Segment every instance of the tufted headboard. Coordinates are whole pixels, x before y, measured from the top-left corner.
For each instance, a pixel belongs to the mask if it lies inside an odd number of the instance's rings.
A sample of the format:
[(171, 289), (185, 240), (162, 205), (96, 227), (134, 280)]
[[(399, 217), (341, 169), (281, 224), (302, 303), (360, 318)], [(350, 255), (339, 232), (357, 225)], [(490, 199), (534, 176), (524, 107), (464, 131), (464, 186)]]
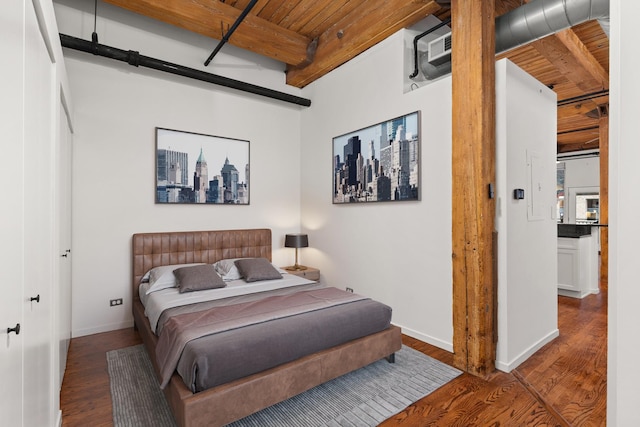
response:
[(139, 300), (138, 287), (144, 274), (152, 268), (164, 265), (201, 262), (206, 263), (213, 263), (221, 259), (247, 257), (262, 257), (271, 260), (272, 250), (271, 229), (245, 229), (243, 230), (224, 230), (204, 231), (144, 233), (134, 234), (132, 240), (133, 270), (132, 274), (133, 300)]

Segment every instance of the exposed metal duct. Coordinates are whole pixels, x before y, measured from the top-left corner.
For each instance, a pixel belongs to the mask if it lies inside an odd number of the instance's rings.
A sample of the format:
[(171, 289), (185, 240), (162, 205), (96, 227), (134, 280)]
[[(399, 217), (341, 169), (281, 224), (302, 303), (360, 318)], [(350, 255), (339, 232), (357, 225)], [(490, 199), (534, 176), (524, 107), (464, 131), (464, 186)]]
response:
[(229, 78), (176, 64), (162, 60), (142, 55), (135, 51), (127, 51), (97, 43), (97, 36), (93, 42), (84, 40), (60, 33), (61, 44), (63, 47), (94, 54), (124, 62), (136, 67), (141, 66), (165, 72), (231, 88), (307, 107), (311, 105), (311, 101), (308, 99)]
[(534, 0), (496, 18), (496, 53), (498, 54), (539, 39), (590, 20), (607, 21), (609, 16), (609, 0)]
[[(496, 18), (495, 28), (496, 34), (496, 55), (512, 49), (590, 20), (597, 20), (607, 35), (609, 27), (609, 0), (534, 0)], [(420, 54), (420, 68), (426, 80), (432, 80), (451, 72), (451, 63), (437, 64), (428, 61), (427, 51)], [(415, 57), (418, 58), (416, 41), (414, 41)], [(416, 72), (409, 77), (413, 79), (417, 74), (417, 67)], [(428, 34), (429, 30), (423, 34)]]

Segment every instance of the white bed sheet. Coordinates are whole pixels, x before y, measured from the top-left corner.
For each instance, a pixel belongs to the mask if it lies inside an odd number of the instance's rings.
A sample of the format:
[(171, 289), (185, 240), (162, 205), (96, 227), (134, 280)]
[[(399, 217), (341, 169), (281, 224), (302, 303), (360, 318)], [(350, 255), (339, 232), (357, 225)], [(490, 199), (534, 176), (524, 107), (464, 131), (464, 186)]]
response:
[(169, 288), (153, 292), (148, 295), (145, 293), (150, 284), (146, 283), (141, 284), (139, 288), (139, 295), (142, 302), (145, 307), (145, 314), (149, 319), (152, 331), (155, 333), (158, 321), (163, 311), (170, 308), (191, 304), (198, 302), (209, 301), (249, 294), (315, 283), (315, 282), (293, 274), (284, 273), (282, 279), (267, 280), (248, 283), (241, 279), (227, 282), (227, 286), (223, 288), (212, 289), (192, 292), (180, 293), (177, 288)]

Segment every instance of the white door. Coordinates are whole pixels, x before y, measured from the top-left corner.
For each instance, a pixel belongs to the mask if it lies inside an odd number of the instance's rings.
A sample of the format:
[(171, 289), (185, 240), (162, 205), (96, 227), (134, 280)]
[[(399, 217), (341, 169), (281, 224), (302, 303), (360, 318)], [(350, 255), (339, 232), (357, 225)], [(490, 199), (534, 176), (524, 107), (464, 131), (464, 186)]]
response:
[(23, 421), (25, 426), (46, 426), (51, 424), (53, 418), (52, 383), (52, 338), (54, 323), (52, 315), (54, 274), (54, 262), (58, 262), (58, 249), (54, 245), (54, 218), (55, 176), (54, 171), (56, 134), (53, 119), (58, 103), (53, 101), (54, 83), (54, 67), (40, 30), (32, 2), (25, 0), (25, 37), (24, 139), (24, 167), (22, 178), (24, 185), (24, 239), (23, 350)]
[(59, 253), (58, 296), (57, 310), (58, 314), (57, 341), (59, 345), (58, 371), (56, 383), (57, 387), (56, 392), (60, 389), (65, 369), (69, 343), (71, 338), (71, 261), (72, 257), (71, 248), (71, 170), (72, 148), (72, 137), (67, 115), (62, 104), (60, 106), (59, 131), (57, 184), (58, 194), (56, 198), (58, 215), (59, 239), (58, 243)]
[(22, 426), (22, 339), (25, 334), (7, 333), (7, 328), (12, 328), (22, 321), (24, 272), (23, 265), (24, 261), (23, 234), (24, 228), (23, 211), (24, 199), (23, 168), (24, 163), (23, 144), (23, 99), (24, 13), (25, 5), (23, 0), (3, 1), (0, 17), (0, 53), (3, 58), (11, 58), (11, 66), (4, 66), (0, 80), (0, 122), (2, 126), (2, 135), (0, 142), (2, 153), (2, 174), (12, 185), (3, 185), (2, 196), (0, 203), (0, 247), (1, 270), (0, 277), (0, 287), (2, 295), (0, 299), (0, 376), (2, 384), (0, 388), (0, 412), (3, 426)]

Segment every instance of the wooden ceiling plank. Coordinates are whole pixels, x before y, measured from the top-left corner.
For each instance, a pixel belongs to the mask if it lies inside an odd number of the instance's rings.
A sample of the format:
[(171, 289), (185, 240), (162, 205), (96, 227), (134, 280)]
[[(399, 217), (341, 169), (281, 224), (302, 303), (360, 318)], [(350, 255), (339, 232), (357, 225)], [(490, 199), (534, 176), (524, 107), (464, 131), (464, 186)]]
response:
[(309, 36), (310, 35), (301, 30), (314, 20), (320, 18), (319, 22), (324, 22), (328, 18), (332, 16), (338, 16), (333, 13), (323, 15), (327, 8), (331, 6), (337, 7), (337, 11), (341, 6), (340, 2), (330, 2), (330, 4), (321, 1), (309, 0), (301, 0), (293, 10), (278, 23), (280, 25), (293, 31)]
[(270, 21), (273, 15), (279, 8), (284, 0), (267, 0), (264, 6), (260, 10), (257, 14), (260, 18)]
[(312, 38), (320, 37), (323, 32), (328, 28), (334, 25), (341, 17), (350, 13), (356, 9), (362, 7), (362, 2), (367, 0), (335, 0), (324, 2), (318, 2), (315, 4), (322, 6), (318, 13), (310, 20), (301, 26), (293, 25), (291, 29)]
[[(120, 7), (218, 40), (222, 39), (221, 28), (227, 29), (233, 24), (242, 11), (219, 1), (193, 0), (104, 0), (107, 2)], [(282, 28), (250, 13), (230, 38), (229, 43), (288, 64), (297, 65), (307, 62), (307, 47), (311, 41), (309, 38)]]
[(320, 36), (315, 57), (311, 64), (303, 68), (297, 68), (289, 67), (287, 74), (287, 83), (297, 87), (303, 87), (325, 74), (334, 69), (403, 28), (413, 25), (422, 19), (440, 9), (439, 5), (434, 0), (427, 0), (408, 2), (377, 0), (368, 0), (366, 10), (359, 9), (351, 12), (327, 30)]
[(301, 0), (286, 0), (281, 3), (281, 5), (275, 12), (269, 20), (270, 21), (284, 28), (287, 28), (286, 21), (283, 26), (283, 22), (301, 2)]
[[(272, 0), (258, 0), (257, 4), (253, 7), (252, 12), (255, 15), (262, 18), (264, 17), (261, 14), (264, 9), (271, 1)], [(246, 4), (242, 7), (246, 7), (250, 0), (243, 0)]]

